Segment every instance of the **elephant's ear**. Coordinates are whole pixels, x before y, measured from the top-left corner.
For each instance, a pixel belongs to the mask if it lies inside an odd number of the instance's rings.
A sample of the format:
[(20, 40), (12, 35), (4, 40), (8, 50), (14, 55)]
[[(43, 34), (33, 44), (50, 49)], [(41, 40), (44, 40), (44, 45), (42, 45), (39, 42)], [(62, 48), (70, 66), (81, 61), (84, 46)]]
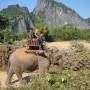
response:
[(49, 57), (49, 56), (48, 52), (44, 51), (45, 56), (48, 57)]
[(45, 56), (48, 58), (49, 58), (52, 53), (52, 51), (51, 51), (47, 50), (49, 51), (44, 51)]
[(50, 64), (52, 64), (52, 53), (51, 52), (47, 52), (45, 51), (44, 53), (47, 58), (48, 59)]
[(56, 50), (52, 50), (52, 53), (55, 53), (59, 51), (58, 49), (54, 49)]
[(44, 54), (44, 51), (40, 50), (39, 49), (38, 54)]
[(53, 46), (48, 49), (49, 50), (53, 53), (55, 53), (59, 51), (59, 49), (55, 46)]

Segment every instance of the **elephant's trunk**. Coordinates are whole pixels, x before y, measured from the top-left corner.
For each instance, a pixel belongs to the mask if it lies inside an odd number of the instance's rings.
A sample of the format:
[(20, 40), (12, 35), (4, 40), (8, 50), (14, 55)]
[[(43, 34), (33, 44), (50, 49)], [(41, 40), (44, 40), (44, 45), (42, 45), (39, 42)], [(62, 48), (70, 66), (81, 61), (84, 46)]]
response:
[(53, 59), (52, 55), (48, 55), (50, 56), (48, 58), (50, 66), (52, 63), (53, 65)]

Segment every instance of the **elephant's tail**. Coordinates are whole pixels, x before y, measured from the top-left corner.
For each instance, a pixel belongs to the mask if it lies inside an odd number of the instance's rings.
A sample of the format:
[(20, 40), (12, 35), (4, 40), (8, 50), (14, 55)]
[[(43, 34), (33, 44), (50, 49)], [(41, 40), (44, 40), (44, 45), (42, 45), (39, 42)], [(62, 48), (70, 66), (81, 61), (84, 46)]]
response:
[(7, 72), (7, 75), (10, 67), (10, 60), (8, 60)]

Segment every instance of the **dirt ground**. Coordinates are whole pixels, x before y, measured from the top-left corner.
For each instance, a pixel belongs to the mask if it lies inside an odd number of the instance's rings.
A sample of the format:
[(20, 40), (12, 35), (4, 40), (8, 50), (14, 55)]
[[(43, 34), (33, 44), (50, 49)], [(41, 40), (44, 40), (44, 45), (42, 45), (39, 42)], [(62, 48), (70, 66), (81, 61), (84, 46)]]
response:
[[(66, 48), (70, 48), (71, 46), (72, 41), (64, 41), (60, 42), (53, 42), (46, 44), (50, 47), (51, 46), (55, 46), (59, 48), (59, 49)], [(77, 41), (81, 43), (85, 46), (85, 47), (90, 48), (90, 43), (89, 43), (85, 41)]]
[[(62, 42), (54, 42), (48, 43), (49, 48), (51, 46), (55, 46), (59, 48), (59, 49), (66, 48), (72, 47), (71, 46), (71, 42), (69, 41), (66, 41)], [(0, 85), (1, 87), (5, 87), (5, 82), (7, 75), (6, 71), (0, 71)], [(90, 43), (88, 43), (84, 41), (79, 41), (85, 45), (83, 46), (90, 48)], [(28, 76), (31, 74), (29, 73), (25, 73), (24, 72), (23, 77)], [(17, 80), (17, 78), (14, 74), (13, 79), (13, 81)], [(20, 85), (18, 83), (20, 82), (17, 82), (12, 85), (16, 86)]]

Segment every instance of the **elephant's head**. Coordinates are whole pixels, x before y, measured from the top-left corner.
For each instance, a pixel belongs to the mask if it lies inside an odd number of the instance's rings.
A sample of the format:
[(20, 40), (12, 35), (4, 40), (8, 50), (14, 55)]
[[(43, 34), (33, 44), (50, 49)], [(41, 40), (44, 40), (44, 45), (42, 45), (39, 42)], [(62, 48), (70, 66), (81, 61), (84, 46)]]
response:
[(49, 58), (51, 64), (57, 64), (58, 65), (61, 58), (62, 58), (62, 54), (61, 56), (59, 49), (57, 47), (53, 46), (49, 48), (45, 51), (45, 55)]

